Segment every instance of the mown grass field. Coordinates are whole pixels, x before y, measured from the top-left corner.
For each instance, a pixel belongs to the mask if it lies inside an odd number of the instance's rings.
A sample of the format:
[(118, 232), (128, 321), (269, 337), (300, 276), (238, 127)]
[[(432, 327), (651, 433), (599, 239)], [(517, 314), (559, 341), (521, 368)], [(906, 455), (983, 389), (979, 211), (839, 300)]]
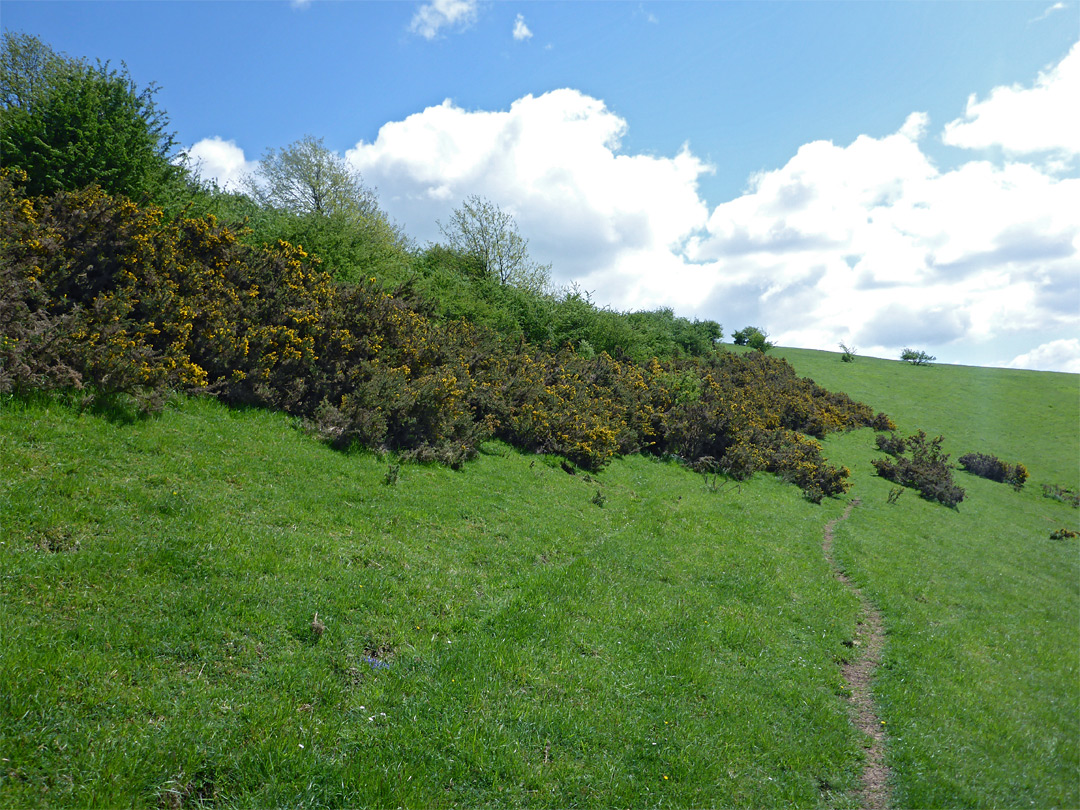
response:
[[(751, 806), (852, 807), (864, 742), (849, 724), (839, 665), (854, 634), (858, 605), (833, 576), (820, 550), (824, 523), (842, 513), (845, 500), (810, 504), (798, 489), (767, 476), (721, 487), (670, 463), (628, 457), (593, 476), (566, 474), (555, 459), (519, 454), (496, 442), (460, 472), (325, 448), (279, 414), (229, 410), (211, 401), (177, 399), (161, 417), (132, 421), (85, 413), (57, 401), (5, 400), (0, 412), (0, 806)], [(868, 358), (842, 365), (837, 354), (778, 350), (799, 372), (889, 412), (904, 430), (947, 434), (949, 452), (986, 451), (1028, 465), (1032, 478), (1022, 492), (957, 472), (970, 496), (954, 511), (922, 501), (912, 491), (887, 504), (890, 485), (873, 474), (873, 433), (860, 431), (828, 439), (825, 454), (851, 468), (859, 507), (836, 530), (835, 555), (884, 613), (888, 637), (876, 693), (888, 730), (895, 806), (1080, 806), (1080, 557), (1076, 541), (1050, 541), (1054, 528), (1077, 528), (1077, 509), (1042, 496), (1042, 482), (1076, 487), (1080, 413), (1076, 376), (902, 365)]]

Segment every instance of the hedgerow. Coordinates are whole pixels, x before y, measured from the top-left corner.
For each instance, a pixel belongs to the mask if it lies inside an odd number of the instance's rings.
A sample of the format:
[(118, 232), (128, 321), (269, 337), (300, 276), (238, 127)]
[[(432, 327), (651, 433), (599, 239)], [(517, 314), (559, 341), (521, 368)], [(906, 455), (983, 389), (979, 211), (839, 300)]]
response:
[(720, 351), (644, 362), (566, 346), (555, 352), (462, 319), (434, 319), (412, 300), (387, 293), (373, 277), (340, 284), (299, 246), (283, 241), (254, 247), (211, 217), (166, 216), (160, 209), (109, 196), (96, 187), (31, 200), (20, 194), (18, 174), (0, 176), (0, 335), (0, 392), (78, 388), (88, 395), (123, 394), (152, 411), (170, 390), (209, 393), (231, 403), (275, 408), (301, 417), (337, 447), (357, 444), (457, 466), (475, 455), (481, 442), (495, 435), (522, 449), (562, 455), (585, 469), (598, 469), (616, 455), (640, 452), (676, 456), (690, 463), (710, 457), (718, 469), (739, 480), (759, 471), (772, 472), (799, 486), (814, 501), (846, 491), (848, 470), (827, 464), (814, 437), (860, 426), (893, 427), (886, 416), (800, 378), (785, 361), (757, 353), (742, 355)]

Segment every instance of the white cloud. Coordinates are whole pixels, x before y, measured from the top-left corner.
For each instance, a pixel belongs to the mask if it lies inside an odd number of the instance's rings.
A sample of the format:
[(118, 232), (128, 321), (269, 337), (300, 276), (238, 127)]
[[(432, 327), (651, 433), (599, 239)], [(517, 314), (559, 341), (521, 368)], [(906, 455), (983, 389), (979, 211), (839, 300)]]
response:
[(1067, 6), (1064, 2), (1055, 2), (1054, 4), (1045, 9), (1043, 13), (1036, 17), (1028, 21), (1030, 22), (1037, 22), (1047, 18), (1056, 11), (1064, 10)]
[(374, 143), (359, 142), (346, 156), (381, 193), (384, 206), (418, 239), (437, 239), (436, 219), (445, 219), (453, 207), (471, 193), (486, 196), (513, 213), (537, 258), (554, 263), (557, 280), (579, 279), (653, 252), (670, 260), (671, 248), (705, 223), (708, 209), (697, 193), (697, 177), (710, 169), (685, 148), (673, 158), (622, 154), (619, 145), (627, 124), (598, 100), (574, 90), (564, 89), (518, 99), (505, 112), (467, 111), (448, 101), (382, 127)]
[(779, 344), (833, 349), (840, 340), (858, 345), (864, 354), (895, 357), (904, 345), (916, 345), (961, 363), (963, 348), (1014, 339), (1033, 345), (1045, 331), (1080, 328), (1080, 220), (1080, 179), (1055, 177), (1027, 164), (972, 161), (941, 172), (919, 147), (930, 123), (925, 113), (912, 113), (895, 134), (879, 138), (862, 136), (846, 146), (825, 142), (806, 143), (784, 167), (754, 176), (746, 193), (709, 211), (696, 183), (710, 168), (686, 147), (673, 157), (624, 153), (619, 146), (628, 124), (600, 101), (572, 89), (521, 98), (504, 111), (467, 111), (448, 101), (382, 127), (374, 143), (359, 142), (346, 156), (381, 192), (383, 205), (415, 238), (438, 240), (436, 223), (468, 194), (485, 195), (515, 215), (536, 259), (552, 263), (556, 281), (578, 280), (601, 303), (628, 310), (669, 305), (681, 313), (720, 320), (731, 330), (753, 322), (770, 330)]
[[(1059, 340), (1080, 330), (1080, 179), (1050, 172), (1037, 162), (972, 160), (949, 169), (939, 168), (921, 148), (931, 123), (925, 113), (912, 113), (894, 133), (882, 137), (860, 136), (847, 145), (821, 141), (804, 144), (784, 166), (753, 176), (745, 193), (710, 209), (699, 193), (698, 180), (712, 169), (686, 146), (673, 156), (630, 154), (621, 148), (629, 124), (598, 99), (568, 88), (518, 99), (503, 111), (465, 110), (448, 100), (382, 127), (373, 143), (361, 141), (345, 156), (380, 193), (381, 204), (416, 240), (439, 240), (438, 224), (469, 194), (482, 194), (514, 215), (535, 259), (552, 263), (556, 282), (579, 281), (598, 303), (628, 310), (671, 305), (681, 314), (719, 320), (729, 333), (750, 323), (766, 328), (779, 345), (834, 349), (841, 340), (868, 356), (897, 357), (904, 345), (929, 351), (943, 362), (993, 362), (993, 358), (1015, 357), (1011, 365), (1074, 371), (1077, 340)], [(212, 176), (228, 179), (248, 165), (237, 145), (215, 137), (192, 147)], [(1038, 97), (1046, 104), (1058, 103), (1049, 92)]]
[(242, 177), (253, 172), (258, 166), (258, 162), (246, 160), (243, 150), (232, 140), (227, 141), (217, 136), (200, 140), (187, 150), (187, 154), (194, 167), (196, 174), (205, 180), (213, 180), (224, 190), (236, 190)]
[(925, 124), (908, 120), (898, 133), (879, 139), (862, 136), (846, 147), (820, 141), (803, 146), (785, 167), (756, 177), (748, 194), (717, 207), (709, 220), (706, 237), (691, 240), (688, 256), (701, 262), (713, 262), (718, 272), (708, 295), (718, 309), (726, 301), (739, 301), (740, 320), (769, 327), (780, 344), (825, 348), (851, 340), (870, 354), (893, 357), (901, 346), (924, 343), (939, 347), (975, 345), (1006, 336), (1080, 325), (1076, 291), (1080, 282), (1080, 223), (1073, 212), (1080, 210), (1080, 179), (1057, 179), (1022, 163), (999, 167), (979, 160), (942, 173), (930, 162), (913, 138)]
[(513, 39), (520, 41), (527, 40), (533, 36), (532, 32), (525, 23), (523, 15), (518, 14), (515, 20), (513, 31)]
[(1040, 74), (1032, 87), (1023, 87), (1018, 85), (994, 87), (987, 99), (980, 100), (974, 95), (969, 97), (964, 117), (956, 119), (945, 126), (943, 137), (945, 143), (965, 148), (976, 149), (999, 146), (1008, 153), (1020, 155), (1042, 152), (1051, 152), (1066, 160), (1076, 159), (1080, 153), (1080, 43), (1078, 41), (1060, 63)]
[(1080, 373), (1080, 339), (1059, 339), (1044, 344), (1029, 352), (1018, 356), (1008, 364), (1009, 368), (1051, 370), (1075, 373)]
[(464, 29), (476, 20), (478, 0), (432, 0), (420, 7), (413, 16), (409, 30), (429, 40), (435, 39), (443, 28), (450, 26)]

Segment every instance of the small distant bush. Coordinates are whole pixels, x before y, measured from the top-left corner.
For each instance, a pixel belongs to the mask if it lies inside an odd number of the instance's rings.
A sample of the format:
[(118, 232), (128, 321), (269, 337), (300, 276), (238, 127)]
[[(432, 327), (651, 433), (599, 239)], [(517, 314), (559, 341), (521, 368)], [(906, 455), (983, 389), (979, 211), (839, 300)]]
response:
[(733, 341), (735, 345), (745, 345), (758, 351), (764, 353), (773, 348), (774, 344), (768, 341), (768, 333), (758, 327), (752, 326), (748, 326), (743, 329), (735, 332), (733, 335)]
[(841, 360), (846, 363), (853, 362), (856, 358), (856, 349), (853, 347), (849, 347), (842, 342), (838, 344), (842, 351)]
[(957, 460), (963, 469), (973, 474), (993, 481), (1011, 484), (1016, 490), (1020, 490), (1029, 476), (1027, 470), (1023, 464), (1009, 464), (992, 455), (979, 453), (967, 453)]
[(879, 450), (895, 457), (900, 456), (904, 451), (906, 447), (906, 439), (891, 431), (887, 434), (880, 434), (876, 436), (876, 443)]
[(1080, 533), (1072, 530), (1062, 528), (1057, 530), (1050, 535), (1050, 538), (1056, 540), (1062, 540), (1074, 538), (1080, 536)]
[(965, 491), (954, 483), (948, 463), (949, 455), (942, 453), (940, 446), (945, 437), (928, 440), (925, 432), (921, 430), (904, 441), (906, 449), (910, 452), (910, 458), (897, 454), (895, 461), (888, 458), (875, 459), (871, 462), (880, 476), (903, 486), (917, 489), (924, 499), (938, 502), (953, 508), (965, 498)]
[(873, 417), (870, 425), (874, 430), (879, 432), (886, 431), (892, 431), (896, 430), (896, 425), (887, 414), (880, 412)]
[(1043, 496), (1069, 504), (1076, 508), (1080, 507), (1080, 493), (1073, 489), (1050, 484), (1043, 484)]
[(938, 358), (934, 356), (930, 355), (924, 351), (906, 348), (902, 351), (901, 360), (918, 366), (929, 365)]

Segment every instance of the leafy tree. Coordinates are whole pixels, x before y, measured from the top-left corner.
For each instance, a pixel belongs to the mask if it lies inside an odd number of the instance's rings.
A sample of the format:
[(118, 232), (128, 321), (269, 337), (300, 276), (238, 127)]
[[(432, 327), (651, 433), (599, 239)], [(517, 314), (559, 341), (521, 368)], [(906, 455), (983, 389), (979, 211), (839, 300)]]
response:
[(856, 355), (856, 348), (847, 346), (844, 342), (840, 342), (838, 346), (842, 349), (842, 354), (841, 358), (843, 362), (854, 362)]
[(356, 217), (368, 217), (378, 212), (377, 198), (374, 191), (365, 186), (361, 174), (351, 167), (346, 160), (324, 146), (322, 138), (306, 135), (299, 140), (279, 150), (271, 148), (264, 153), (257, 172), (244, 178), (242, 186), (251, 197), (264, 206), (286, 210), (299, 215), (312, 214), (327, 216), (338, 214)]
[(27, 173), (26, 191), (32, 195), (48, 195), (60, 190), (74, 190), (96, 183), (111, 194), (137, 198), (145, 196), (155, 199), (162, 186), (175, 182), (184, 170), (171, 162), (176, 142), (167, 130), (168, 118), (155, 104), (156, 85), (140, 90), (122, 64), (119, 71), (102, 62), (93, 65), (58, 54), (36, 37), (8, 32), (4, 36), (0, 65), (0, 166), (20, 168)]
[(924, 351), (906, 348), (902, 351), (901, 360), (912, 363), (914, 365), (930, 365), (937, 357), (930, 355)]
[(0, 49), (0, 104), (5, 109), (19, 109), (29, 112), (34, 105), (35, 100), (41, 97), (46, 86), (58, 80), (61, 75), (78, 64), (58, 54), (40, 39), (31, 35), (4, 31), (2, 49)]
[(773, 348), (774, 344), (768, 341), (768, 333), (758, 327), (752, 326), (748, 326), (743, 329), (735, 332), (733, 335), (733, 341), (735, 345), (745, 345), (764, 353)]
[(437, 223), (451, 248), (480, 257), (488, 274), (504, 285), (511, 285), (539, 293), (545, 292), (550, 282), (550, 264), (544, 265), (531, 261), (527, 249), (527, 240), (521, 237), (514, 218), (495, 204), (477, 195), (467, 197), (460, 208), (454, 210), (448, 223)]
[[(364, 184), (361, 174), (351, 167), (346, 160), (324, 146), (323, 139), (308, 135), (279, 150), (267, 149), (256, 173), (245, 178), (242, 184), (247, 194), (260, 209), (248, 221), (258, 240), (271, 244), (278, 238), (301, 246), (319, 258), (325, 269), (341, 281), (354, 282), (377, 275), (398, 283), (408, 275), (410, 242), (379, 207), (376, 192)], [(229, 207), (239, 208), (233, 201)]]

